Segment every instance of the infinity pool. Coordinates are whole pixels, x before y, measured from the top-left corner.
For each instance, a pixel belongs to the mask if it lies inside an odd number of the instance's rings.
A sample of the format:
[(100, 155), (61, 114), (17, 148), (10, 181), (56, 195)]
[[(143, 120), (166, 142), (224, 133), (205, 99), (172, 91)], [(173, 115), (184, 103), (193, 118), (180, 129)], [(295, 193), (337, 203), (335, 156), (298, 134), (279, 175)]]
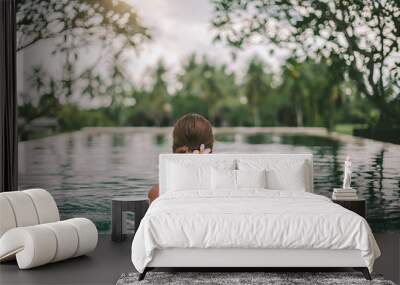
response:
[[(21, 142), (19, 146), (19, 161), (20, 189), (39, 187), (47, 189), (54, 195), (63, 219), (79, 216), (93, 219), (101, 233), (110, 232), (111, 209), (111, 197), (116, 196), (145, 196), (150, 187), (157, 183), (158, 172), (157, 167), (159, 154), (171, 152), (171, 128), (92, 128), (68, 134), (64, 134), (44, 139)], [(400, 232), (400, 146), (346, 136), (329, 136), (320, 131), (310, 132), (306, 130), (302, 133), (299, 129), (239, 129), (216, 129), (216, 142), (214, 152), (219, 153), (312, 153), (314, 157), (314, 192), (330, 197), (333, 187), (341, 186), (344, 158), (348, 155), (353, 159), (353, 175), (352, 186), (358, 190), (359, 196), (367, 199), (368, 211), (368, 221), (375, 232)]]

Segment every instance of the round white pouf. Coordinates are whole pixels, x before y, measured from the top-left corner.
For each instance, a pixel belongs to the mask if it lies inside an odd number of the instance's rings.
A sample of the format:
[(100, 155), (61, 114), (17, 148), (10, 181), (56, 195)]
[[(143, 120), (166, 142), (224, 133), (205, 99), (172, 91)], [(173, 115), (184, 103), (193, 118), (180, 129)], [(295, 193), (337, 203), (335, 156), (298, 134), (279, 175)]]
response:
[(67, 259), (74, 256), (78, 248), (79, 237), (77, 231), (68, 223), (64, 221), (60, 221), (62, 222), (57, 222), (45, 224), (43, 226), (51, 229), (55, 236), (57, 241), (57, 250), (51, 262), (56, 262), (62, 260)]
[(49, 192), (43, 189), (35, 188), (37, 189), (32, 189), (21, 191), (26, 194), (30, 197), (33, 202), (38, 218), (38, 223), (41, 224), (55, 222), (60, 220), (58, 209), (55, 201)]
[(65, 220), (64, 222), (71, 224), (76, 230), (78, 234), (79, 240), (78, 247), (75, 253), (74, 257), (82, 255), (92, 251), (96, 248), (98, 240), (98, 234), (97, 229), (93, 222), (85, 218), (72, 218), (74, 219)]
[(13, 210), (10, 203), (7, 198), (3, 196), (0, 193), (0, 220), (1, 218), (0, 225), (0, 237), (6, 232), (10, 229), (15, 228), (16, 226), (16, 222)]
[(40, 225), (25, 227), (15, 228), (8, 231), (0, 238), (0, 258), (6, 260), (16, 255), (17, 262), (20, 269), (26, 269), (42, 265), (51, 262), (57, 250), (57, 241), (55, 236), (51, 229)]
[(54, 262), (86, 254), (95, 249), (98, 241), (98, 233), (96, 227), (90, 220), (83, 218), (75, 218), (68, 220), (26, 227), (15, 228), (7, 231), (0, 239), (0, 260), (6, 260), (11, 258), (15, 255), (20, 269), (26, 269), (36, 267), (47, 263)]
[(38, 218), (36, 211), (35, 206), (30, 196), (22, 191), (14, 191), (12, 192), (5, 192), (1, 193), (1, 196), (7, 199), (13, 211), (14, 218), (16, 222), (16, 227), (22, 227), (35, 225), (39, 223)]

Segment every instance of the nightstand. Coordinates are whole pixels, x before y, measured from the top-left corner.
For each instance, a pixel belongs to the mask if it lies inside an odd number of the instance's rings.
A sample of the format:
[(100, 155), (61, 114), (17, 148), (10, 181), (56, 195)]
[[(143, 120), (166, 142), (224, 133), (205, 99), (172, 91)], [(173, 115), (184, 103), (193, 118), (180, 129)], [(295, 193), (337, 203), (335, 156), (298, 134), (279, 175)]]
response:
[[(112, 198), (112, 241), (123, 241), (128, 236), (133, 236), (137, 229), (149, 206), (149, 201), (147, 198), (133, 197), (121, 197), (117, 198)], [(134, 224), (134, 227), (131, 225)]]
[(333, 202), (338, 204), (347, 209), (352, 211), (365, 218), (367, 217), (367, 212), (366, 201), (363, 199), (358, 199), (356, 200), (332, 200)]

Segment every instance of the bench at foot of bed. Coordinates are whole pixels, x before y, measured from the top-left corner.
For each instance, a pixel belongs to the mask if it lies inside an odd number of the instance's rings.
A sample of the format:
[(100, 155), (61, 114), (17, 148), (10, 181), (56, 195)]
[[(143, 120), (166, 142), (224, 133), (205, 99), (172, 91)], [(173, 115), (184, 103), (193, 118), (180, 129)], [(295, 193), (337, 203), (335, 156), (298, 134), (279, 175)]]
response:
[[(367, 267), (353, 267), (354, 270), (362, 272), (362, 273), (366, 280), (372, 280), (371, 276)], [(142, 281), (145, 277), (147, 272), (151, 271), (152, 270), (156, 268), (150, 267), (146, 267), (143, 272), (139, 274), (138, 281)], [(243, 268), (238, 268), (233, 271), (235, 272), (244, 272), (247, 270), (243, 270)], [(212, 268), (207, 269), (207, 270), (212, 272), (213, 271)], [(188, 268), (185, 268), (186, 272)], [(202, 268), (203, 270), (206, 268)], [(288, 270), (289, 272), (289, 268), (287, 268)], [(231, 267), (230, 269), (232, 269)], [(281, 269), (280, 267), (279, 269)], [(230, 272), (232, 272), (231, 270)], [(260, 269), (261, 271), (261, 268)]]

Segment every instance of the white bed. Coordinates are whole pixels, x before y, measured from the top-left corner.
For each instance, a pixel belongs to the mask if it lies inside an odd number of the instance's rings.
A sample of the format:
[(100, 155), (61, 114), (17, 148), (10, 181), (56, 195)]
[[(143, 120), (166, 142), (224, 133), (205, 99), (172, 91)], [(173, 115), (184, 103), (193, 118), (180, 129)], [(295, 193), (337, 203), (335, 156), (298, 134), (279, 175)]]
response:
[[(132, 261), (137, 270), (142, 273), (140, 279), (144, 278), (145, 272), (154, 267), (306, 267), (352, 267), (361, 269), (366, 277), (370, 278), (374, 260), (381, 254), (367, 222), (360, 216), (332, 202), (328, 198), (313, 194), (313, 174), (312, 155), (240, 154), (214, 154), (210, 155), (174, 154), (160, 155), (159, 165), (160, 197), (153, 202), (141, 223), (132, 243)], [(261, 177), (267, 181), (264, 186), (260, 185)], [(231, 176), (233, 180), (234, 186), (229, 183)]]

